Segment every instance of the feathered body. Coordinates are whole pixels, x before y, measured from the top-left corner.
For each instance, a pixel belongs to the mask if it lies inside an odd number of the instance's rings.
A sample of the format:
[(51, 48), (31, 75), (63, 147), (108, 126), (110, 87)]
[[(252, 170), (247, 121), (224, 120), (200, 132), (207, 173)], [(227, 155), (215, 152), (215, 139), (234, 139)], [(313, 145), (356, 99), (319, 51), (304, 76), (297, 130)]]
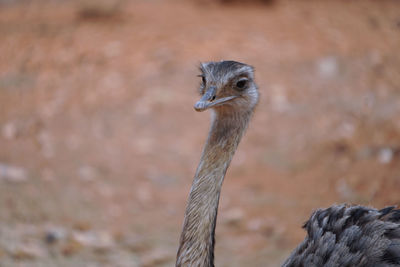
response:
[(316, 266), (335, 267), (344, 266), (383, 267), (400, 266), (400, 211), (390, 207), (380, 210), (359, 206), (336, 205), (326, 209), (320, 209), (314, 212), (304, 226), (307, 231), (307, 235), (305, 239), (293, 252), (283, 265), (283, 267), (311, 267)]

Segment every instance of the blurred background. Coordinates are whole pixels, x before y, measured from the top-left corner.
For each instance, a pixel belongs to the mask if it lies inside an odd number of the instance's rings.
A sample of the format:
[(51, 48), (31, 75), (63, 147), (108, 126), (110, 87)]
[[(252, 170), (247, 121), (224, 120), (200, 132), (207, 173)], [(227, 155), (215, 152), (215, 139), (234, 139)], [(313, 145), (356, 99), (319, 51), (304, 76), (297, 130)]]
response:
[(226, 59), (238, 60), (254, 66), (261, 93), (261, 100), (246, 135), (235, 156), (224, 183), (217, 227), (216, 266), (279, 266), (305, 234), (301, 226), (314, 209), (344, 202), (383, 207), (400, 203), (400, 1), (351, 1), (271, 0), (267, 1), (159, 0), (118, 0), (32, 1), (0, 0), (0, 266), (173, 266), (187, 197), (209, 126), (209, 113), (195, 113), (193, 105), (199, 97), (197, 91), (199, 62)]

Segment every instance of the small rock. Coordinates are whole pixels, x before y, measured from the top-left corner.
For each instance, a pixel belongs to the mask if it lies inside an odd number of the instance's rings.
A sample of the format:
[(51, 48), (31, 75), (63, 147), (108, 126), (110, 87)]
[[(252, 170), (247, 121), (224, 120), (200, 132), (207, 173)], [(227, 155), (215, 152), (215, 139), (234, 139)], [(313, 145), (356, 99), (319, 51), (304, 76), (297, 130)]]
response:
[(153, 138), (147, 137), (136, 137), (134, 141), (134, 145), (137, 152), (144, 155), (148, 155), (152, 153), (153, 150), (154, 152), (155, 146), (155, 142)]
[(16, 123), (8, 122), (2, 128), (2, 136), (7, 139), (15, 139), (17, 136), (17, 128), (15, 124)]
[(122, 1), (120, 0), (82, 0), (78, 1), (79, 5), (78, 13), (78, 17), (83, 20), (92, 19), (104, 19), (117, 17), (120, 14)]
[(339, 126), (338, 133), (340, 137), (345, 138), (350, 138), (354, 135), (355, 131), (356, 128), (355, 128), (354, 124), (353, 124), (349, 122), (344, 122)]
[(85, 181), (91, 181), (96, 180), (94, 179), (98, 176), (98, 172), (94, 167), (87, 165), (83, 165), (85, 166), (81, 166), (78, 171), (78, 174), (81, 179)]
[(107, 258), (109, 263), (113, 263), (110, 265), (114, 266), (119, 267), (137, 267), (141, 266), (139, 258), (134, 254), (128, 251), (125, 251), (120, 249), (118, 250), (112, 252), (114, 253), (110, 253)]
[(28, 178), (28, 176), (26, 170), (20, 167), (12, 166), (4, 163), (0, 163), (0, 180), (3, 180), (13, 182), (23, 182), (27, 180)]
[(1, 247), (0, 249), (0, 259), (3, 258), (6, 254), (6, 253)]
[(357, 151), (357, 157), (359, 160), (363, 160), (368, 159), (375, 156), (374, 150), (370, 147), (366, 146)]
[(130, 251), (135, 253), (142, 254), (151, 249), (151, 244), (149, 240), (145, 238), (139, 237), (131, 238), (133, 237), (127, 237), (121, 233), (117, 233), (117, 235), (113, 235), (115, 239), (119, 239), (119, 243), (121, 243), (123, 247), (127, 248)]
[(148, 187), (143, 185), (144, 186), (139, 186), (136, 191), (136, 196), (138, 200), (141, 204), (146, 204), (152, 200), (152, 195), (151, 191)]
[(162, 249), (156, 249), (144, 257), (143, 257), (141, 266), (146, 267), (159, 266), (163, 264), (165, 264), (169, 261), (173, 259), (170, 252)]
[(114, 188), (111, 186), (105, 183), (98, 183), (96, 187), (96, 191), (102, 196), (106, 198), (110, 198), (114, 196), (115, 192)]
[(75, 230), (82, 231), (89, 231), (92, 227), (90, 223), (85, 221), (82, 221), (74, 223), (73, 227)]
[(106, 57), (111, 58), (118, 56), (121, 54), (121, 43), (118, 41), (114, 41), (112, 42), (107, 44), (104, 48), (104, 53)]
[(272, 238), (278, 238), (282, 236), (285, 231), (285, 227), (280, 222), (277, 218), (271, 217), (272, 218), (264, 219), (257, 218), (248, 222), (247, 227), (248, 230), (262, 233), (265, 237)]
[(345, 179), (340, 179), (336, 184), (336, 190), (343, 200), (352, 200), (354, 197), (354, 193), (351, 187), (350, 187)]
[(394, 154), (392, 149), (390, 148), (382, 148), (378, 153), (378, 161), (382, 164), (387, 164), (391, 162)]
[(70, 256), (75, 254), (82, 250), (84, 248), (83, 244), (82, 244), (78, 241), (74, 239), (69, 239), (66, 243), (62, 248), (61, 250), (64, 256)]
[(155, 172), (151, 171), (147, 176), (148, 179), (153, 183), (160, 186), (165, 186), (177, 184), (176, 183), (178, 179), (175, 176), (162, 173)]
[(263, 225), (263, 220), (259, 219), (254, 219), (250, 220), (247, 224), (247, 229), (251, 231), (260, 231), (262, 229)]
[(317, 68), (320, 75), (326, 78), (330, 78), (335, 76), (339, 74), (339, 66), (337, 58), (333, 56), (329, 56), (319, 60), (317, 63)]
[(222, 218), (223, 218), (223, 223), (231, 225), (237, 225), (242, 221), (244, 217), (244, 213), (243, 210), (239, 209), (231, 209), (224, 214)]
[(91, 231), (87, 232), (75, 232), (72, 234), (72, 238), (76, 241), (84, 246), (91, 247), (98, 249), (108, 249), (114, 246), (115, 244), (114, 240), (111, 234), (110, 234), (106, 232), (96, 232)]
[(27, 245), (22, 245), (14, 249), (15, 250), (11, 252), (11, 254), (14, 259), (21, 260), (31, 260), (42, 257), (44, 256), (45, 252), (43, 249), (36, 245), (30, 244), (25, 244)]
[(48, 158), (52, 158), (54, 155), (54, 147), (52, 137), (49, 132), (45, 131), (40, 131), (37, 136), (38, 143), (40, 144), (41, 151), (44, 157)]
[(372, 66), (379, 66), (383, 64), (384, 60), (384, 59), (382, 55), (379, 51), (372, 51), (368, 56), (369, 61)]
[(101, 88), (104, 93), (111, 97), (120, 96), (124, 94), (125, 93), (125, 89), (123, 77), (120, 73), (116, 72), (112, 72), (105, 74), (101, 82), (102, 86)]
[(53, 181), (55, 180), (55, 176), (54, 171), (48, 168), (46, 168), (42, 170), (41, 175), (43, 180), (48, 182)]
[(290, 104), (288, 100), (286, 91), (284, 87), (280, 85), (274, 85), (272, 86), (271, 87), (271, 104), (273, 109), (278, 112), (285, 112), (289, 110), (290, 108)]
[(96, 236), (96, 242), (94, 245), (95, 248), (103, 250), (104, 249), (109, 249), (115, 246), (115, 241), (113, 237), (110, 233), (103, 231), (102, 232), (98, 232)]
[(47, 232), (45, 236), (45, 242), (48, 244), (53, 244), (57, 242), (59, 238), (57, 237), (56, 233), (52, 232)]
[(121, 205), (111, 204), (107, 210), (107, 214), (112, 217), (115, 218), (120, 216), (124, 213), (121, 207), (119, 206)]
[(56, 243), (60, 241), (61, 240), (65, 239), (66, 235), (67, 235), (65, 229), (61, 228), (55, 228), (48, 230), (45, 234), (45, 235), (44, 239), (47, 244), (51, 245)]
[(30, 260), (35, 259), (35, 256), (31, 253), (27, 251), (18, 249), (12, 253), (12, 257), (17, 260)]

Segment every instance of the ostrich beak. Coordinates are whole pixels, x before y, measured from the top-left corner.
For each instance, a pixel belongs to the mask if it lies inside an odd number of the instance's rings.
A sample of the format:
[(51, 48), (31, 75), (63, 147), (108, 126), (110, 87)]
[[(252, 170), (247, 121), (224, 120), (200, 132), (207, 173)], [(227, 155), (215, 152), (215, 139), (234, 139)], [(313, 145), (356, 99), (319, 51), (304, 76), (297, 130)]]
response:
[(195, 103), (194, 108), (196, 111), (200, 112), (206, 110), (210, 105), (215, 98), (217, 89), (215, 86), (210, 86), (207, 90), (203, 95), (200, 100)]
[(200, 100), (195, 103), (194, 108), (196, 111), (201, 112), (209, 108), (221, 105), (226, 102), (235, 98), (236, 98), (236, 96), (232, 96), (216, 99), (215, 100), (216, 94), (216, 87), (210, 87), (203, 95)]

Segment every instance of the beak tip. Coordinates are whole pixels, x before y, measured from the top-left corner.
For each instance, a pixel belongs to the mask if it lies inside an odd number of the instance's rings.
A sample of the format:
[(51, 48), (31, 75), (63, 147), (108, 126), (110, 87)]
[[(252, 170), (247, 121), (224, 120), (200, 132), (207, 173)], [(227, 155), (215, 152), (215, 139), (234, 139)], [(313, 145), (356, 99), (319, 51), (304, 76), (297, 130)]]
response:
[(195, 103), (194, 108), (197, 112), (200, 112), (205, 110), (206, 108), (206, 103), (202, 101), (199, 101)]

